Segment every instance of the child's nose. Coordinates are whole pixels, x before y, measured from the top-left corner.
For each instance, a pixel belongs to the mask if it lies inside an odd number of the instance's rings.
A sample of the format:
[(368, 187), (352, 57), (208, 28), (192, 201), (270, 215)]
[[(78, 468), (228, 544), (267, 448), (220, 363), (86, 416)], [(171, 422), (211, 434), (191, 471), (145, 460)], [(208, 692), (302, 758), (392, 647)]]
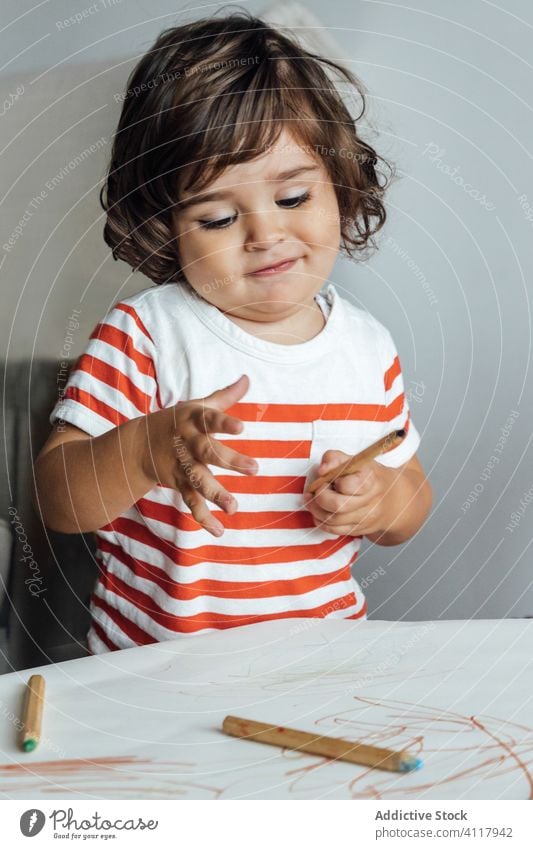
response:
[(270, 247), (275, 244), (286, 236), (286, 231), (278, 213), (274, 212), (257, 211), (248, 213), (244, 218), (246, 235), (246, 247), (251, 250), (256, 249), (264, 249)]

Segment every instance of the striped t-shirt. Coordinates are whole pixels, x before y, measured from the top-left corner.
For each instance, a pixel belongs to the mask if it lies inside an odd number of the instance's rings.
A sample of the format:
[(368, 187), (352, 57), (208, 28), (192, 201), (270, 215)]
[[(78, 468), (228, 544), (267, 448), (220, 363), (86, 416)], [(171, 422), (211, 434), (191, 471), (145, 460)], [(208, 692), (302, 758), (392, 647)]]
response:
[(397, 352), (389, 331), (370, 314), (340, 297), (331, 283), (315, 297), (328, 320), (318, 336), (297, 345), (273, 343), (247, 333), (187, 285), (172, 283), (150, 288), (117, 304), (95, 329), (51, 415), (97, 436), (128, 420), (191, 399), (200, 399), (248, 374), (251, 382), (247, 394), (226, 412), (244, 422), (240, 434), (212, 434), (215, 438), (258, 461), (258, 473), (252, 476), (210, 465), (209, 469), (238, 502), (238, 511), (230, 516), (211, 502), (206, 504), (226, 529), (217, 539), (197, 523), (177, 490), (158, 484), (128, 510), (96, 532), (99, 575), (91, 599), (92, 624), (88, 634), (89, 650), (97, 653), (273, 619), (292, 617), (365, 618), (366, 601), (353, 575), (361, 537), (340, 536), (317, 529), (301, 498), (305, 487), (315, 477), (324, 451), (335, 448), (353, 455), (397, 428), (408, 431), (400, 445), (377, 460), (390, 467), (399, 467), (414, 455), (421, 439), (410, 418)]

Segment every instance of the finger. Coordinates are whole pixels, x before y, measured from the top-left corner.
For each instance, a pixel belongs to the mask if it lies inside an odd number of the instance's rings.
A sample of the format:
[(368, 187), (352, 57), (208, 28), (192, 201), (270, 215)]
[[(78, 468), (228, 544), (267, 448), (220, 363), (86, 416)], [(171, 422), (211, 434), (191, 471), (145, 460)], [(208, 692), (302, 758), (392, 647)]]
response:
[(311, 513), (318, 523), (327, 523), (328, 525), (335, 526), (345, 525), (349, 522), (357, 522), (364, 516), (364, 512), (358, 511), (331, 512), (315, 505), (312, 509), (308, 508)]
[(362, 533), (361, 529), (368, 525), (367, 517), (365, 513), (345, 513), (336, 515), (320, 510), (312, 513), (315, 520), (315, 525), (323, 530), (327, 529), (338, 534), (349, 532), (345, 529), (349, 528), (351, 532), (358, 533)]
[(355, 538), (361, 538), (364, 534), (360, 532), (356, 526), (346, 525), (341, 526), (337, 527), (331, 527), (327, 525), (323, 525), (320, 529), (324, 531), (329, 533), (333, 533), (339, 536), (345, 536), (343, 535), (351, 536)]
[(328, 486), (326, 486), (318, 491), (315, 495), (314, 502), (318, 508), (333, 514), (341, 512), (347, 512), (353, 510), (361, 505), (361, 501), (356, 497), (349, 495), (344, 495), (337, 492)]
[[(373, 499), (370, 497), (364, 497), (352, 496), (344, 497), (344, 505), (337, 493), (327, 489), (321, 490), (322, 495), (322, 499), (310, 497), (304, 493), (304, 502), (307, 510), (321, 521), (330, 521), (337, 522), (345, 520), (348, 514), (351, 521), (359, 520), (366, 515), (368, 511), (373, 506)], [(336, 502), (331, 501), (331, 496), (338, 499)]]
[(368, 521), (365, 517), (361, 517), (356, 521), (352, 521), (352, 517), (345, 517), (345, 522), (336, 525), (327, 522), (321, 523), (317, 526), (320, 530), (324, 530), (328, 532), (340, 535), (348, 535), (360, 538), (377, 532), (379, 526), (374, 522)]
[(320, 495), (323, 491), (329, 487), (325, 484), (318, 490), (313, 493), (309, 491), (303, 491), (303, 499), (305, 508), (314, 515), (319, 511), (323, 509), (318, 499)]
[(238, 508), (238, 503), (231, 493), (224, 489), (204, 464), (197, 461), (184, 443), (177, 457), (178, 461), (175, 476), (175, 486), (181, 492), (192, 490), (198, 492), (208, 500), (213, 502), (229, 513), (235, 512)]
[(193, 470), (185, 484), (191, 485), (194, 490), (199, 492), (207, 501), (211, 502), (229, 514), (235, 513), (238, 509), (238, 503), (233, 494), (223, 487), (220, 483), (205, 466), (199, 464), (193, 467)]
[(349, 533), (353, 535), (362, 536), (376, 532), (380, 526), (375, 511), (370, 509), (366, 511), (359, 511), (342, 514), (320, 522), (319, 527), (322, 529), (329, 529), (333, 532), (341, 534)]
[(335, 521), (335, 513), (328, 510), (323, 509), (317, 501), (316, 499), (311, 496), (306, 498), (307, 493), (304, 493), (304, 500), (306, 508), (317, 522), (326, 522), (330, 523)]
[(198, 434), (189, 441), (194, 457), (202, 463), (226, 468), (246, 474), (256, 474), (258, 470), (258, 465), (254, 458), (236, 451), (228, 446), (224, 445), (218, 440), (208, 435)]
[(324, 510), (315, 504), (312, 506), (308, 506), (308, 510), (312, 515), (316, 521), (321, 522), (330, 522), (333, 518), (333, 514), (329, 512)]
[(342, 512), (351, 512), (365, 510), (376, 500), (373, 488), (371, 487), (356, 493), (342, 493), (337, 491), (335, 485), (333, 484), (323, 490), (319, 502), (320, 506), (333, 513)]
[(243, 429), (243, 422), (239, 419), (209, 407), (205, 407), (201, 406), (191, 414), (191, 419), (196, 426), (198, 430), (204, 433), (231, 433), (235, 434), (240, 433)]
[(233, 405), (245, 395), (249, 388), (250, 381), (247, 375), (242, 375), (238, 379), (231, 384), (221, 389), (217, 390), (210, 395), (202, 399), (206, 406), (214, 407), (219, 410), (225, 410)]
[(324, 452), (318, 471), (320, 475), (330, 471), (337, 466), (341, 466), (350, 459), (350, 455), (346, 454), (339, 450), (333, 449), (329, 449)]
[(372, 487), (372, 475), (361, 471), (338, 478), (332, 482), (332, 486), (336, 492), (345, 495), (361, 496), (369, 492)]
[(212, 474), (207, 467), (202, 464), (194, 463), (185, 470), (181, 470), (181, 474), (178, 487), (182, 491), (191, 488), (209, 501), (215, 504), (230, 515), (238, 510), (238, 503), (232, 493), (225, 489), (220, 483)]
[(224, 527), (210, 512), (204, 499), (201, 495), (198, 490), (188, 485), (184, 485), (181, 490), (182, 497), (186, 505), (190, 510), (193, 517), (197, 522), (215, 537), (219, 537), (223, 535)]

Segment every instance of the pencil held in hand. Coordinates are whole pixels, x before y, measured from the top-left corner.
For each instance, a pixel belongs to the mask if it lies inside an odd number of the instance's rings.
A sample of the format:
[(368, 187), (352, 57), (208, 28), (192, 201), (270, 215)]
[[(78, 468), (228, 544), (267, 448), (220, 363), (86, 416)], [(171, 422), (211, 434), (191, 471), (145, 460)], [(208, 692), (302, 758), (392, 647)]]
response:
[(264, 723), (232, 716), (226, 716), (223, 722), (223, 731), (230, 735), (276, 746), (298, 750), (329, 758), (390, 771), (407, 772), (417, 769), (422, 765), (422, 761), (404, 752), (381, 748), (341, 739), (322, 736), (289, 728)]
[(311, 494), (324, 484), (353, 473), (360, 470), (364, 465), (382, 454), (397, 447), (406, 435), (405, 430), (396, 430), (371, 445), (356, 455), (350, 458), (343, 464), (332, 469), (325, 474), (319, 477), (309, 486), (308, 490)]
[(42, 718), (45, 690), (45, 679), (40, 675), (32, 675), (28, 682), (25, 697), (23, 713), (23, 727), (21, 733), (21, 748), (25, 751), (33, 751), (37, 746), (41, 736)]

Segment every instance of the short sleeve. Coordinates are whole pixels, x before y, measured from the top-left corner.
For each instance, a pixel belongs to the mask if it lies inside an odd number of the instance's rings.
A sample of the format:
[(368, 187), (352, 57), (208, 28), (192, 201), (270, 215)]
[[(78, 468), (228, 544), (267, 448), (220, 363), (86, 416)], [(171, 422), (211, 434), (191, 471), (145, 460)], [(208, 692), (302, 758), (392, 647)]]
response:
[(393, 340), (390, 333), (385, 327), (381, 326), (383, 331), (382, 350), (382, 361), (385, 399), (384, 403), (386, 424), (383, 435), (386, 435), (394, 430), (406, 430), (406, 435), (402, 441), (397, 447), (382, 454), (375, 460), (386, 466), (396, 468), (408, 462), (415, 454), (420, 444), (420, 436), (412, 420), (410, 411), (404, 388), (403, 377), (399, 357)]
[[(156, 351), (152, 338), (134, 307), (127, 303), (118, 303), (97, 326), (91, 335), (85, 351), (77, 361), (71, 372), (64, 388), (59, 387), (59, 398), (50, 416), (51, 424), (60, 420), (78, 427), (93, 436), (98, 436), (128, 420), (160, 409), (155, 362)], [(67, 368), (68, 363), (62, 363), (61, 367)]]

